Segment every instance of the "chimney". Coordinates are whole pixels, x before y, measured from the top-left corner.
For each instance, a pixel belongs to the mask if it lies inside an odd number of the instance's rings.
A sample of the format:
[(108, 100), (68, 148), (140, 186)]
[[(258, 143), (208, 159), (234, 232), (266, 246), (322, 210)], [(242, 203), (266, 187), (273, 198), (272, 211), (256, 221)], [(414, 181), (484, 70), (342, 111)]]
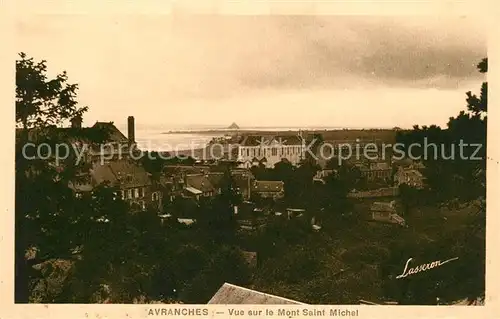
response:
[(129, 144), (135, 144), (135, 121), (133, 116), (129, 116), (128, 119), (128, 136)]
[(82, 126), (82, 116), (80, 115), (78, 115), (71, 119), (71, 127), (74, 128), (80, 129)]

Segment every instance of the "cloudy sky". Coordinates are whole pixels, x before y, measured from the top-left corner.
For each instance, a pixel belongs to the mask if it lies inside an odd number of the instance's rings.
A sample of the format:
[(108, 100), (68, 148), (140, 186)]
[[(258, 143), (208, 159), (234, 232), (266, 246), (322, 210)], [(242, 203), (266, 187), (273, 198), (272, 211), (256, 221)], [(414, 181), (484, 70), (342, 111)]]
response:
[(473, 18), (455, 17), (296, 16), (146, 15), (130, 15), (33, 15), (19, 20), (16, 28), (17, 48), (38, 60), (45, 59), (52, 74), (66, 70), (71, 81), (80, 84), (79, 101), (91, 108), (85, 117), (86, 124), (92, 124), (97, 120), (124, 123), (128, 115), (135, 115), (138, 125), (182, 126), (187, 125), (216, 125), (227, 126), (233, 122), (247, 126), (410, 127), (414, 124), (445, 124), (448, 118), (465, 108), (465, 91), (478, 91), (482, 79), (475, 66), (487, 53), (485, 31)]

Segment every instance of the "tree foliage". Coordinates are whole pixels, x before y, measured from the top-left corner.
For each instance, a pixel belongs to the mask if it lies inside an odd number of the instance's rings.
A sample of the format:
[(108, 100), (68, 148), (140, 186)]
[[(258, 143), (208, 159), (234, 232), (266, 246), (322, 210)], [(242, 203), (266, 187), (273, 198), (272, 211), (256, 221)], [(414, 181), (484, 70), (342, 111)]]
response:
[[(470, 200), (485, 194), (486, 145), (487, 116), (487, 83), (483, 82), (479, 97), (469, 91), (466, 95), (467, 110), (462, 111), (455, 117), (449, 119), (446, 130), (435, 125), (419, 127), (417, 124), (411, 132), (398, 132), (397, 140), (406, 146), (406, 155), (412, 158), (421, 158), (425, 166), (424, 173), (429, 186), (441, 201), (456, 198), (464, 200)], [(486, 57), (478, 65), (478, 70), (482, 73), (486, 73), (488, 61)], [(421, 147), (409, 147), (413, 144)]]
[(65, 71), (57, 75), (52, 79), (48, 79), (46, 61), (35, 62), (33, 58), (28, 58), (25, 53), (19, 53), (20, 59), (16, 61), (16, 122), (22, 125), (23, 128), (28, 128), (60, 124), (64, 121), (81, 115), (89, 109), (86, 107), (78, 107), (76, 97), (78, 85), (68, 83), (68, 77)]

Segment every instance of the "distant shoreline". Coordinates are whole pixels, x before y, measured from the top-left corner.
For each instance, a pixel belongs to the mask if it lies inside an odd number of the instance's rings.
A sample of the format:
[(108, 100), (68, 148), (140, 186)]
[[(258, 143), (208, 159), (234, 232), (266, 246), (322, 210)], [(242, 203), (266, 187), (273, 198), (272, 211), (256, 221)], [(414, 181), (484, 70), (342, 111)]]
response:
[[(163, 134), (187, 134), (210, 135), (215, 135), (213, 134), (221, 135), (228, 134), (226, 135), (243, 134), (283, 134), (298, 133), (300, 129), (283, 129), (281, 130), (278, 128), (274, 130), (270, 130), (269, 128), (263, 128), (261, 129), (219, 129), (197, 130), (174, 130), (160, 133)], [(322, 129), (318, 128), (312, 129), (301, 129), (305, 132), (310, 133), (319, 133), (357, 131), (370, 132), (391, 131), (395, 131), (394, 129), (384, 128), (368, 128), (364, 129), (346, 128), (326, 128)]]
[[(408, 131), (404, 129), (370, 128), (360, 129), (350, 128), (342, 129), (326, 128), (324, 129), (316, 128), (304, 130), (306, 139), (312, 139), (314, 134), (321, 134), (323, 140), (328, 141), (353, 141), (357, 139), (367, 141), (376, 141), (387, 143), (394, 143), (398, 132)], [(268, 128), (256, 129), (252, 128), (250, 129), (226, 129), (182, 130), (175, 130), (159, 133), (162, 135), (187, 135), (186, 139), (189, 140), (193, 136), (197, 135), (216, 139), (225, 136), (246, 136), (250, 135), (267, 136), (289, 136), (298, 135), (299, 128), (283, 128), (281, 131), (280, 128)], [(185, 154), (191, 152), (199, 155), (206, 149), (210, 142), (207, 138), (206, 144), (202, 146), (201, 145), (192, 150), (188, 149), (179, 149), (167, 151), (168, 152), (176, 152), (179, 154)], [(190, 145), (186, 141), (183, 145)], [(151, 149), (150, 151), (160, 151)], [(177, 142), (182, 144), (183, 142)]]

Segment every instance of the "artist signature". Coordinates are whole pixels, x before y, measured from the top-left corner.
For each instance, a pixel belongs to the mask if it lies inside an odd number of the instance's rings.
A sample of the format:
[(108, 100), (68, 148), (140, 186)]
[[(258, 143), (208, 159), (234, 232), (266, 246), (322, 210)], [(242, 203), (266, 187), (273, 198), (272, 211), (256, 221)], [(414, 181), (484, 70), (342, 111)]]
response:
[(458, 260), (458, 256), (444, 261), (439, 260), (431, 262), (432, 263), (423, 264), (413, 268), (409, 268), (409, 265), (413, 258), (409, 258), (406, 263), (405, 267), (402, 274), (399, 275), (395, 278), (399, 279), (404, 278), (410, 275), (418, 273), (427, 271), (427, 270), (442, 266), (443, 265), (452, 261)]

